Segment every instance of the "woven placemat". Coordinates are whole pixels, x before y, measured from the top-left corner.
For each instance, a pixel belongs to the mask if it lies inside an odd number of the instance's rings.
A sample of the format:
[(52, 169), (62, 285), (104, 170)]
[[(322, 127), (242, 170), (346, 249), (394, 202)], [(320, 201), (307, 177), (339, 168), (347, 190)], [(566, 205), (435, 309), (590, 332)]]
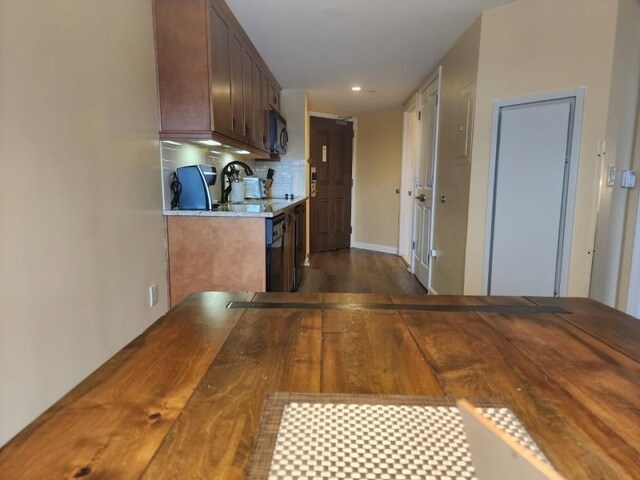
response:
[[(455, 398), (425, 396), (326, 394), (275, 393), (266, 399), (248, 477), (252, 480), (305, 480), (314, 478), (393, 479), (405, 479), (475, 478), (470, 456)], [(546, 458), (513, 413), (503, 403), (486, 399), (470, 398), (471, 402), (486, 416), (545, 462)]]

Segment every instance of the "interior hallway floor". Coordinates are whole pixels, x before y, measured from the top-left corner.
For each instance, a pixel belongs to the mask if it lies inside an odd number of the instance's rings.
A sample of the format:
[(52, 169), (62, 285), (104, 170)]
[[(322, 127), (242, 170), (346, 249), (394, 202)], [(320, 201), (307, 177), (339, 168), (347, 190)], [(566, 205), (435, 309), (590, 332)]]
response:
[(398, 294), (424, 294), (428, 292), (407, 269), (406, 265), (399, 257), (395, 255), (351, 248), (326, 252), (314, 253), (309, 256), (310, 267), (305, 268), (305, 275), (299, 289), (300, 293), (330, 292), (335, 293), (375, 293)]

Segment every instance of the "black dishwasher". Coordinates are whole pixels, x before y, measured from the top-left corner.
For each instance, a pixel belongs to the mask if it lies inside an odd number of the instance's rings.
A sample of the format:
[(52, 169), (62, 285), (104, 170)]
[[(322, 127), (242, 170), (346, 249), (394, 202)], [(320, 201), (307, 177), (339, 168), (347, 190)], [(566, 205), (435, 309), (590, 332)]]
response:
[(282, 214), (273, 218), (266, 218), (266, 290), (269, 292), (283, 291), (284, 287), (283, 269), (284, 247), (284, 237), (285, 215)]

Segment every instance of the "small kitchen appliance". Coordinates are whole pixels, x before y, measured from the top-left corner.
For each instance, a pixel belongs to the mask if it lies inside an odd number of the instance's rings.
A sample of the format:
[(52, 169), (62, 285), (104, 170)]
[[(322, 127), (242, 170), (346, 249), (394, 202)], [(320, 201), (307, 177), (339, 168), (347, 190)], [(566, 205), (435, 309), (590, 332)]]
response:
[(242, 178), (244, 185), (245, 192), (244, 195), (245, 198), (254, 199), (258, 199), (263, 197), (263, 191), (262, 193), (261, 183), (259, 178), (254, 176), (247, 176)]
[(171, 187), (174, 195), (172, 203), (172, 208), (177, 208), (181, 210), (213, 210), (213, 203), (209, 187), (215, 184), (217, 173), (215, 167), (208, 165), (191, 165), (177, 168), (175, 174)]
[(286, 154), (288, 146), (288, 135), (286, 125), (286, 121), (278, 111), (274, 109), (271, 109), (270, 114), (270, 132), (271, 144), (270, 149), (271, 153), (277, 155)]

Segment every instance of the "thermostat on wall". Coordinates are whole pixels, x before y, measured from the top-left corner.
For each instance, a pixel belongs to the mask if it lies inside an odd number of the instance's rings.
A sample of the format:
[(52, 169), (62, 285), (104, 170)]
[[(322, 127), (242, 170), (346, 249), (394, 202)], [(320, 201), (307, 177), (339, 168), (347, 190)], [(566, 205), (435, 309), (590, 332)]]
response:
[(624, 170), (622, 173), (621, 183), (621, 187), (626, 188), (634, 188), (636, 185), (636, 172), (633, 170)]

